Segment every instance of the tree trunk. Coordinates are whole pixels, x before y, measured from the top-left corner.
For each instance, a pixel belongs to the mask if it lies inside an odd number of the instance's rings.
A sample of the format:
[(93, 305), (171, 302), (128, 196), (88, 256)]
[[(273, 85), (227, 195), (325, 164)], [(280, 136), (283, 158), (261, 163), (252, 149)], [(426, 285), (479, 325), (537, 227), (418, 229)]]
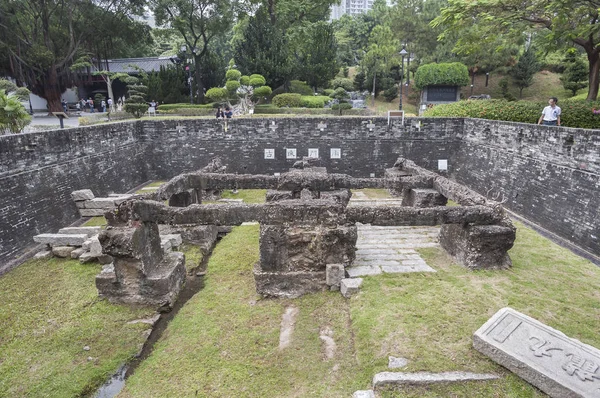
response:
[(106, 80), (107, 86), (108, 96), (107, 101), (109, 97), (110, 98), (112, 99), (112, 103), (110, 107), (109, 108), (109, 112), (114, 112), (114, 105), (116, 102), (114, 98), (114, 96), (112, 86), (112, 81), (109, 75), (106, 76)]
[(40, 93), (42, 97), (46, 99), (48, 104), (48, 108), (49, 112), (62, 112), (61, 97), (62, 91), (59, 85), (58, 80), (58, 75), (56, 69), (53, 67), (51, 67), (46, 74), (43, 85), (43, 93)]
[(597, 48), (587, 52), (589, 64), (589, 90), (587, 100), (593, 101), (597, 100), (600, 82), (600, 49)]
[(198, 103), (204, 103), (204, 84), (202, 80), (202, 73), (201, 69), (202, 65), (202, 58), (196, 55), (194, 58), (195, 65), (194, 78), (196, 80), (196, 84), (198, 99)]
[(375, 105), (376, 88), (376, 73), (374, 73), (373, 81), (372, 94), (372, 106), (374, 109)]

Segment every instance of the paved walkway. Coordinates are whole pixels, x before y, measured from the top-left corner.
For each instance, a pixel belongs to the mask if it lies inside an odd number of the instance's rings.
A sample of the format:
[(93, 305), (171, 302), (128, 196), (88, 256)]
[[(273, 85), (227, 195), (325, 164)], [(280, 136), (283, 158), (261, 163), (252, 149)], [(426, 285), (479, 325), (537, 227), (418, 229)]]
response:
[[(346, 269), (349, 277), (356, 277), (386, 273), (431, 272), (437, 272), (422, 259), (416, 249), (438, 246), (439, 227), (410, 227), (388, 226), (376, 226), (357, 224), (358, 234), (356, 258), (352, 266)], [(361, 192), (356, 192), (348, 205), (400, 206), (402, 201), (398, 198), (380, 199), (370, 199)]]

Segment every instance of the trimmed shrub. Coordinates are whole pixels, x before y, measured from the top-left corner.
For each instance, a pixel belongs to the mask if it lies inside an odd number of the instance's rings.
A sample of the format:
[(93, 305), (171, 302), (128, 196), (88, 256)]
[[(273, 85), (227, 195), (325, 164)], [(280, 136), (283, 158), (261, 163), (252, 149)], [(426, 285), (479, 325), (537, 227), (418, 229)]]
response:
[(239, 81), (241, 85), (250, 85), (250, 77), (245, 75), (240, 77)]
[(157, 108), (158, 111), (166, 111), (176, 109), (184, 109), (182, 108), (191, 109), (211, 109), (215, 106), (213, 105), (216, 104), (219, 106), (221, 105), (217, 103), (201, 104), (177, 103), (179, 104), (167, 104), (159, 105)]
[(331, 96), (334, 92), (334, 90), (332, 89), (324, 89), (322, 94), (325, 96)]
[(240, 86), (240, 82), (235, 80), (228, 80), (225, 85), (226, 86), (226, 90), (231, 93), (235, 93), (236, 91)]
[[(537, 123), (543, 109), (548, 102), (537, 102), (523, 101), (511, 102), (504, 100), (468, 100), (447, 104), (437, 105), (425, 111), (423, 116), (430, 117), (467, 117), (527, 123)], [(568, 127), (596, 129), (600, 128), (600, 115), (595, 115), (591, 110), (600, 108), (600, 101), (565, 100), (558, 103), (562, 110), (561, 125)]]
[[(283, 108), (267, 107), (257, 106), (255, 109), (255, 114), (266, 115), (264, 114), (275, 115), (338, 115), (341, 111), (328, 108)], [(370, 116), (375, 114), (372, 110), (366, 109), (353, 109), (344, 110), (344, 114), (348, 115), (363, 116)]]
[(226, 73), (226, 80), (239, 80), (242, 75), (241, 72), (235, 69), (228, 69)]
[(332, 105), (331, 109), (334, 110), (347, 110), (352, 109), (352, 105), (349, 103), (338, 103), (340, 104), (336, 104)]
[(266, 83), (266, 81), (264, 77), (260, 75), (252, 75), (249, 80), (249, 85), (253, 87), (257, 87), (264, 86)]
[(206, 92), (205, 96), (211, 100), (217, 102), (222, 101), (228, 97), (228, 92), (226, 88), (215, 87), (210, 89)]
[(354, 89), (354, 83), (351, 79), (345, 78), (336, 78), (331, 81), (331, 88), (335, 90), (336, 89), (341, 87), (342, 88), (347, 91), (353, 91)]
[(300, 94), (305, 96), (309, 96), (313, 95), (313, 90), (308, 86), (306, 82), (301, 81), (297, 80), (293, 80), (290, 82), (289, 91), (291, 93), (295, 93)]
[(273, 97), (272, 103), (278, 107), (301, 107), (302, 95), (295, 93), (283, 93), (285, 94), (280, 94)]
[(420, 66), (417, 70), (414, 80), (416, 88), (421, 89), (427, 86), (438, 85), (465, 86), (469, 84), (469, 75), (467, 67), (463, 64), (458, 62), (452, 63), (443, 63), (437, 64), (433, 63)]
[(271, 95), (272, 91), (272, 89), (268, 86), (263, 86), (259, 87), (256, 87), (253, 91), (253, 95), (256, 97), (267, 97)]
[(312, 108), (323, 108), (327, 102), (328, 102), (332, 99), (326, 96), (302, 96), (301, 101), (301, 107)]

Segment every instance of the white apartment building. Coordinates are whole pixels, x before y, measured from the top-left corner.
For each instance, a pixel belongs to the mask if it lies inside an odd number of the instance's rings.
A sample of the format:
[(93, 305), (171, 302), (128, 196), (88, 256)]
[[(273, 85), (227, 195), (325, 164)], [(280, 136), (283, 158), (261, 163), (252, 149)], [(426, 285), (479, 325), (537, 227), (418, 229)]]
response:
[[(335, 20), (341, 18), (341, 16), (345, 14), (356, 15), (365, 13), (373, 7), (374, 0), (341, 0), (340, 5), (333, 5), (331, 8), (331, 13), (330, 20)], [(390, 6), (392, 0), (386, 0), (387, 5)]]

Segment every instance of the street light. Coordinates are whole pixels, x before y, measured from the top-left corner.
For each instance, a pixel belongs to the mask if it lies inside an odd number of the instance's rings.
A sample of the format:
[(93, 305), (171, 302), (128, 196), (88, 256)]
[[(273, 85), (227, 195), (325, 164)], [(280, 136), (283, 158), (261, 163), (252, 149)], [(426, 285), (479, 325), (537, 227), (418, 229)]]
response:
[(404, 58), (408, 53), (406, 50), (404, 44), (402, 48), (402, 49), (399, 53), (401, 56), (401, 72), (400, 89), (400, 93), (399, 110), (403, 110), (403, 90), (404, 70)]
[[(188, 80), (190, 99), (190, 104), (193, 104), (193, 92), (192, 83), (191, 68), (191, 64), (194, 60), (193, 56), (192, 56), (191, 61), (187, 58), (188, 56), (187, 46), (186, 45), (182, 45), (180, 49), (180, 51), (184, 56), (188, 64), (189, 65), (186, 65), (185, 69), (188, 73)], [(197, 52), (197, 48), (194, 47), (191, 51), (190, 55), (195, 55)], [(177, 62), (172, 59), (171, 60), (173, 62)]]

